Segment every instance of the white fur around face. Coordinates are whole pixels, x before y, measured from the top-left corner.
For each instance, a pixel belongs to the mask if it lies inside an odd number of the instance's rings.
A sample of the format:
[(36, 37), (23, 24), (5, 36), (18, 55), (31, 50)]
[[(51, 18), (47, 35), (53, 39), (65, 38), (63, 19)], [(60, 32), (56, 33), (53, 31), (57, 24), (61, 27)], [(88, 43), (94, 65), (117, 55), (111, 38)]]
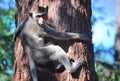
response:
[(40, 24), (44, 24), (44, 22), (42, 21), (44, 21), (42, 17), (38, 19), (38, 23)]

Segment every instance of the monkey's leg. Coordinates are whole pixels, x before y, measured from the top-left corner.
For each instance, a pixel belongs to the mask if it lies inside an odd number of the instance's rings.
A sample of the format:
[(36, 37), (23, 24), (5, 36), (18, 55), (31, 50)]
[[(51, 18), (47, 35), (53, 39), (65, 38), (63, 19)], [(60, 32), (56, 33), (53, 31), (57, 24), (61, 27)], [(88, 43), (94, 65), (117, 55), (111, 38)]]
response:
[(63, 64), (67, 71), (71, 73), (75, 72), (79, 67), (80, 66), (86, 61), (83, 61), (79, 59), (74, 62), (71, 61), (69, 57), (68, 57), (66, 53), (60, 46), (51, 45), (44, 47), (38, 50), (40, 51), (42, 55), (39, 55), (45, 58), (41, 58), (41, 57), (38, 59), (45, 59), (43, 60), (47, 59), (46, 60), (48, 59), (52, 61), (57, 61), (62, 64)]

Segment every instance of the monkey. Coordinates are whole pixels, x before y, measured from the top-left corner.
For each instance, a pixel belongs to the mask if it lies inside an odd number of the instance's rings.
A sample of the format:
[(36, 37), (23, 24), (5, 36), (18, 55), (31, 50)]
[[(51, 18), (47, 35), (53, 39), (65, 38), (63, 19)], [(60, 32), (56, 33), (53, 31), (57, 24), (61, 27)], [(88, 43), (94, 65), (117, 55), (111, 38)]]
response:
[(50, 37), (59, 40), (66, 40), (77, 39), (85, 41), (87, 41), (89, 40), (88, 37), (83, 34), (68, 32), (60, 32), (53, 28), (48, 24), (44, 22), (43, 18), (46, 13), (47, 15), (47, 12), (48, 8), (43, 8), (45, 7), (38, 6), (31, 12), (29, 12), (29, 14), (27, 18), (21, 21), (17, 28), (16, 29), (13, 35), (13, 38), (16, 42), (16, 38), (19, 37), (21, 40), (21, 45), (22, 43), (24, 53), (28, 55), (29, 63), (33, 81), (38, 81), (37, 76), (37, 74), (35, 62), (40, 64), (43, 65), (47, 64), (50, 61), (54, 62), (56, 61), (63, 65), (68, 72), (70, 73), (74, 73), (85, 61), (79, 59), (75, 61), (74, 62), (70, 60), (70, 58), (64, 50), (59, 46), (52, 43), (48, 44), (49, 45), (45, 44), (44, 39), (46, 37)]

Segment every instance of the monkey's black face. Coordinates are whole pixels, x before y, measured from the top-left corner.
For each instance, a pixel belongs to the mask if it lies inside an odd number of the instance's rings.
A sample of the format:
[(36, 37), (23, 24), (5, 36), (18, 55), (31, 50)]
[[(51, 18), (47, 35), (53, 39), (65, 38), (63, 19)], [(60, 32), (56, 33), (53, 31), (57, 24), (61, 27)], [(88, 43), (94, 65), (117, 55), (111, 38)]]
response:
[(45, 8), (45, 7), (38, 6), (36, 10), (35, 11), (35, 12), (40, 14), (42, 14), (37, 16), (39, 16), (47, 14), (48, 10), (48, 7)]
[(48, 7), (37, 6), (37, 7), (30, 11), (28, 11), (30, 17), (31, 16), (33, 18), (38, 18), (43, 17), (45, 20), (47, 17)]
[(46, 8), (39, 6), (37, 11), (44, 12), (46, 11)]
[[(48, 7), (45, 8), (45, 7), (38, 6), (36, 10), (35, 11), (36, 15), (35, 13), (35, 16), (38, 21), (38, 23), (41, 19), (41, 18), (45, 20), (47, 20), (47, 17)], [(42, 21), (43, 21), (43, 20), (42, 19)]]

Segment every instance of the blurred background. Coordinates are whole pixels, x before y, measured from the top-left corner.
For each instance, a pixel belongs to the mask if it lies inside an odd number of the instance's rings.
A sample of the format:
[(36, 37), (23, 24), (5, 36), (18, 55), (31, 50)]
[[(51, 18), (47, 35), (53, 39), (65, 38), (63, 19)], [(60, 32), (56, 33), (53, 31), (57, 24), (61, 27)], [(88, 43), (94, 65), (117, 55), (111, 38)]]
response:
[[(120, 81), (120, 42), (120, 17), (118, 13), (119, 13), (120, 9), (120, 0), (91, 0), (92, 2), (92, 6), (91, 4), (92, 10), (92, 15), (91, 19), (92, 27), (93, 38), (92, 39), (94, 46), (95, 65), (95, 68), (98, 75), (99, 81)], [(15, 12), (15, 1), (13, 0), (0, 0), (0, 81), (13, 81), (13, 77), (14, 69), (13, 71), (14, 55), (13, 51), (14, 41), (12, 40), (12, 36), (14, 29), (15, 31), (15, 22), (14, 18)], [(117, 1), (117, 5), (116, 3)]]

